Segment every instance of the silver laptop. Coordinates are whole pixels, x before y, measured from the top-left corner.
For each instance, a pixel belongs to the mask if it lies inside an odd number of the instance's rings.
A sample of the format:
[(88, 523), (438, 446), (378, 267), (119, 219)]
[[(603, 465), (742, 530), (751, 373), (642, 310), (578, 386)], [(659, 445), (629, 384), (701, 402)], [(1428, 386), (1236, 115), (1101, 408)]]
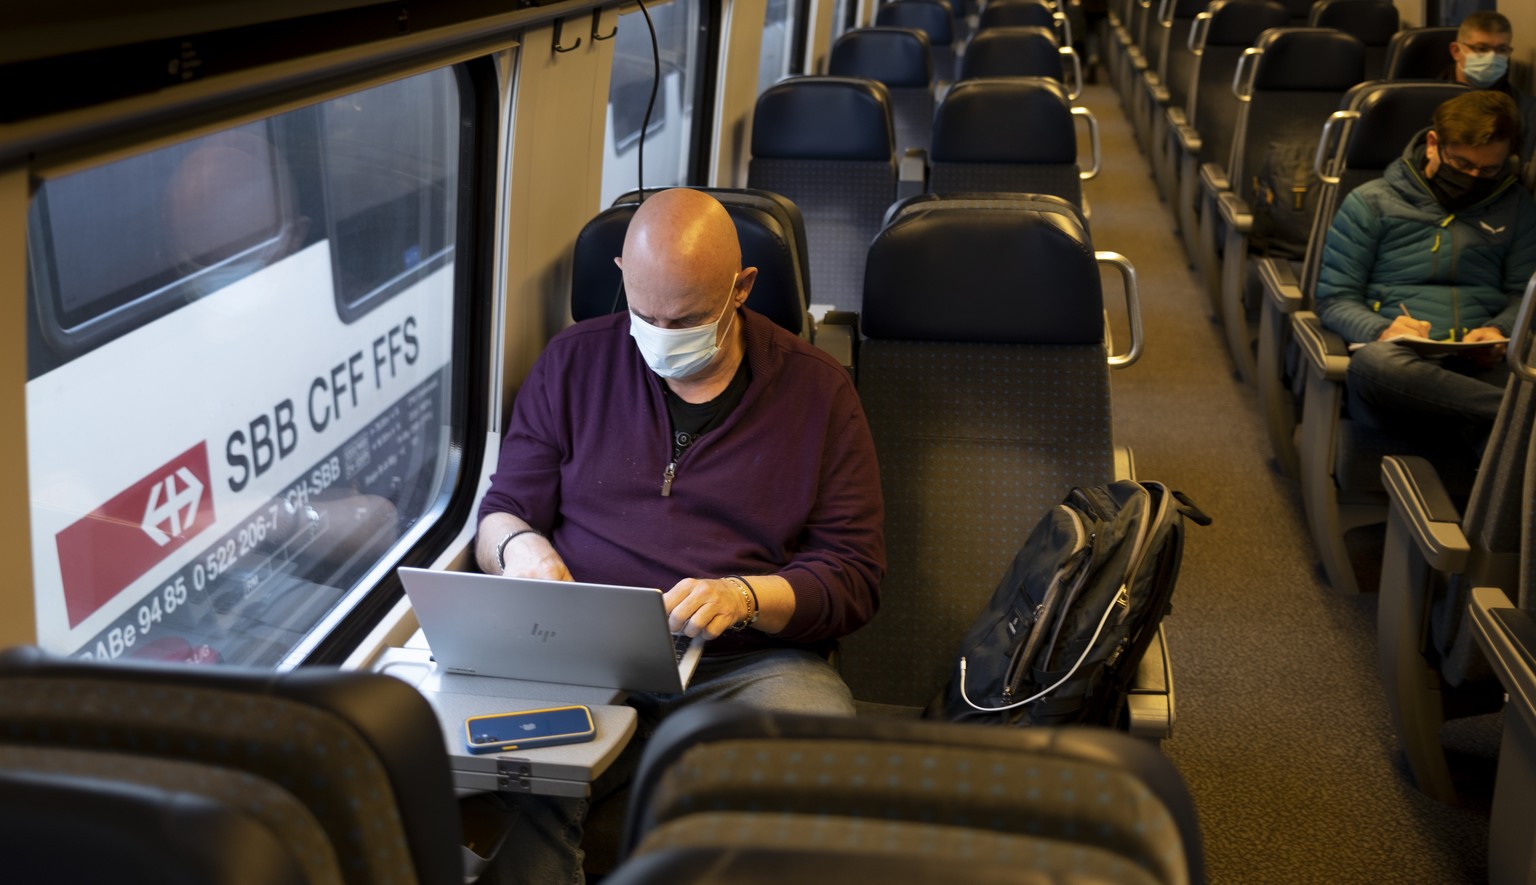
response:
[(661, 593), (658, 589), (544, 580), (401, 567), (397, 570), (438, 666), (446, 672), (635, 691), (679, 692), (685, 689), (702, 653), (704, 640), (674, 637), (669, 630)]

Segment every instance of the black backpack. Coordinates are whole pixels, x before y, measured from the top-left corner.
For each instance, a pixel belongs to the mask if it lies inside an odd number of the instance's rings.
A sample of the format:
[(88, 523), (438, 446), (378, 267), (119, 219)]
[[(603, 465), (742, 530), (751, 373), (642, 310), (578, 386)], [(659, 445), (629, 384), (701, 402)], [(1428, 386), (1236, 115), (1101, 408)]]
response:
[(1037, 524), (993, 595), (989, 606), (966, 633), (952, 681), (928, 709), (927, 716), (955, 721), (1025, 725), (1096, 724), (1115, 726), (1139, 663), (1169, 607), (1181, 560), (1184, 517), (1204, 526), (1211, 521), (1183, 495), (1155, 482), (1122, 481), (1095, 488), (1076, 488)]
[(1315, 144), (1275, 142), (1267, 145), (1261, 164), (1252, 181), (1252, 223), (1249, 234), (1249, 249), (1257, 254), (1299, 260), (1305, 255), (1319, 196), (1319, 180), (1313, 168)]

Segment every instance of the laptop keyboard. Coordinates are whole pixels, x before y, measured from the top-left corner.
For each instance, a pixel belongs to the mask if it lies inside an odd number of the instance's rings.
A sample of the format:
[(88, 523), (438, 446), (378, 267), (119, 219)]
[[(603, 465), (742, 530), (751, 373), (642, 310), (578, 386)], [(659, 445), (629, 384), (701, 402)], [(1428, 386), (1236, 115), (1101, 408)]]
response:
[(681, 663), (682, 659), (692, 642), (692, 638), (684, 634), (672, 634), (673, 638), (673, 648), (675, 661)]

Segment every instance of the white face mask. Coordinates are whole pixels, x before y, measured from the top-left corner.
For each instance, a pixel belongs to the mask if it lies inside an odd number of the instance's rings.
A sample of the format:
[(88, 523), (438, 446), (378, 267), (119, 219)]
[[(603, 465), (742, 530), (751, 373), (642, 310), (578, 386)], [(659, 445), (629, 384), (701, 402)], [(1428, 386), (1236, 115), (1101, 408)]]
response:
[(631, 310), (630, 333), (648, 367), (662, 378), (679, 379), (694, 374), (712, 361), (718, 353), (717, 333), (720, 321), (728, 315), (732, 318), (725, 328), (725, 333), (729, 332), (735, 313), (731, 304), (739, 274), (734, 276), (725, 306), (720, 316), (714, 321), (698, 326), (680, 329), (660, 328), (644, 321)]
[(1488, 88), (1504, 76), (1508, 68), (1508, 58), (1493, 52), (1479, 53), (1468, 53), (1464, 56), (1463, 73), (1469, 84), (1479, 88)]

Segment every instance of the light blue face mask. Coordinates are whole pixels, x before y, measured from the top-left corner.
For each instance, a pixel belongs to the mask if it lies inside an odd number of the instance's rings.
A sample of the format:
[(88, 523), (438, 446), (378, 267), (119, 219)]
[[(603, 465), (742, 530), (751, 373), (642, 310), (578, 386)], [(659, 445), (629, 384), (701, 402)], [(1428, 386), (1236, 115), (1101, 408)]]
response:
[(1488, 88), (1498, 81), (1506, 74), (1508, 67), (1508, 58), (1495, 52), (1467, 53), (1463, 60), (1463, 74), (1469, 84), (1478, 88)]
[(729, 333), (736, 311), (731, 309), (731, 298), (735, 292), (738, 275), (733, 279), (725, 306), (715, 321), (684, 329), (670, 329), (657, 327), (643, 320), (631, 311), (630, 333), (648, 367), (662, 378), (675, 379), (685, 378), (699, 371), (715, 358), (719, 351), (717, 333), (720, 321), (729, 315), (731, 319), (725, 327), (725, 333)]

